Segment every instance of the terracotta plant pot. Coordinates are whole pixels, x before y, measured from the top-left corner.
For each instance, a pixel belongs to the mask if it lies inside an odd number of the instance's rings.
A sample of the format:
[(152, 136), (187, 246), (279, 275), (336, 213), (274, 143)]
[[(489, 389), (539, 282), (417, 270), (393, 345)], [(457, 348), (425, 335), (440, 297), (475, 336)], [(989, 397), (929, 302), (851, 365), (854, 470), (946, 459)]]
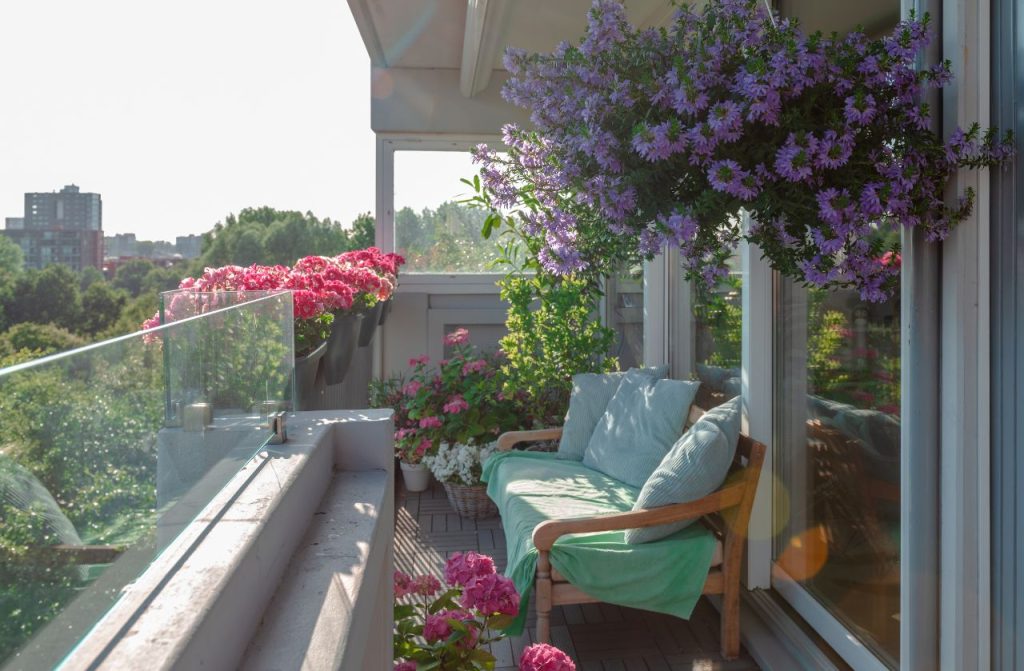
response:
[(358, 342), (358, 347), (365, 347), (371, 344), (378, 326), (384, 306), (384, 302), (378, 302), (364, 313), (364, 318), (361, 325)]
[(365, 315), (358, 313), (346, 313), (344, 314), (335, 314), (331, 335), (327, 342), (327, 350), (324, 356), (323, 370), (325, 383), (330, 386), (340, 383), (347, 373), (358, 342), (360, 327)]
[(320, 409), (324, 387), (324, 381), (322, 373), (322, 366), (324, 354), (327, 350), (327, 343), (323, 342), (311, 352), (295, 359), (295, 406), (297, 410), (313, 410)]
[(425, 491), (429, 487), (432, 475), (430, 471), (424, 463), (410, 464), (403, 461), (400, 465), (406, 489), (411, 492), (420, 492)]

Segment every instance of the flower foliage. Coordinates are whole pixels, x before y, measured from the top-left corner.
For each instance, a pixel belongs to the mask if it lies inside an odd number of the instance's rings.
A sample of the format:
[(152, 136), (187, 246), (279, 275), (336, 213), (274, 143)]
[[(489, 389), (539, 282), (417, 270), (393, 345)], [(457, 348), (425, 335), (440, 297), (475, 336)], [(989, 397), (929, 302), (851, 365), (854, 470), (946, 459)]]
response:
[[(957, 169), (997, 165), (1012, 155), (1012, 138), (978, 128), (957, 129), (944, 141), (934, 133), (926, 93), (952, 80), (948, 61), (920, 70), (914, 61), (931, 39), (928, 16), (901, 22), (890, 36), (871, 40), (858, 30), (843, 37), (803, 34), (795, 21), (770, 14), (758, 0), (710, 0), (701, 14), (683, 5), (668, 30), (638, 30), (627, 23), (622, 5), (614, 0), (595, 0), (586, 33), (577, 47), (564, 43), (548, 55), (509, 50), (505, 62), (511, 76), (503, 91), (508, 100), (530, 110), (535, 131), (507, 125), (503, 138), (510, 151), (502, 156), (482, 145), (475, 152), (484, 184), (498, 206), (534, 205), (525, 222), (529, 232), (545, 239), (540, 258), (546, 269), (563, 274), (581, 271), (600, 260), (650, 258), (668, 244), (679, 248), (689, 277), (709, 284), (725, 273), (724, 262), (742, 237), (757, 244), (775, 269), (814, 286), (852, 286), (867, 300), (880, 301), (892, 294), (900, 268), (882, 262), (885, 231), (920, 228), (929, 240), (941, 240), (971, 213), (974, 194), (969, 188), (952, 207), (943, 198), (944, 187)], [(755, 223), (744, 231), (738, 213), (749, 211)]]
[[(426, 355), (410, 359), (409, 364), (413, 370), (401, 387), (401, 393), (388, 395), (396, 410), (396, 448), (401, 458), (409, 463), (419, 463), (426, 455), (437, 455), (442, 443), (466, 445), (475, 448), (467, 454), (467, 474), (479, 474), (479, 447), (491, 442), (502, 432), (522, 428), (519, 404), (514, 396), (503, 393), (506, 376), (500, 368), (505, 356), (500, 352), (480, 352), (470, 344), (468, 330), (459, 329), (443, 338), (450, 351), (450, 356), (433, 367)], [(462, 478), (457, 449), (454, 454), (443, 457), (444, 470), (449, 477)], [(394, 390), (397, 384), (382, 383), (384, 387)]]
[[(520, 597), (511, 579), (496, 574), (493, 558), (473, 552), (453, 554), (446, 563), (444, 572), (447, 589), (443, 589), (438, 579), (427, 575), (413, 577), (396, 570), (394, 575), (395, 605), (394, 651), (397, 671), (413, 671), (417, 668), (428, 668), (443, 671), (465, 671), (494, 668), (495, 657), (483, 647), (504, 637), (497, 630), (507, 627), (519, 611)], [(570, 659), (552, 646), (533, 646), (524, 653), (521, 668), (527, 671), (575, 671)], [(559, 665), (550, 665), (556, 659)]]
[[(347, 252), (334, 257), (310, 256), (300, 259), (291, 267), (254, 265), (247, 267), (230, 265), (217, 268), (206, 268), (198, 278), (184, 278), (178, 287), (201, 296), (201, 312), (219, 307), (215, 294), (222, 292), (268, 291), (287, 290), (292, 292), (295, 323), (296, 351), (300, 353), (312, 349), (329, 336), (333, 312), (368, 308), (391, 297), (397, 282), (398, 268), (405, 262), (401, 255), (386, 253), (373, 247)], [(199, 313), (191, 309), (175, 310), (174, 301), (198, 302), (182, 294), (180, 300), (176, 295), (164, 316), (169, 321)], [(158, 314), (143, 323), (143, 330), (160, 325)], [(206, 297), (213, 293), (213, 301)]]

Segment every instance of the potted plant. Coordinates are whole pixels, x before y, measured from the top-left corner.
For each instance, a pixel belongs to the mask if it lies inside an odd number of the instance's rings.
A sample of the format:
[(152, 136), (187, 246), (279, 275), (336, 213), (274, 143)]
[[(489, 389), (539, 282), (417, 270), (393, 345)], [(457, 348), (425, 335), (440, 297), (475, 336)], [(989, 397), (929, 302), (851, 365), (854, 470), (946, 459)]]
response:
[[(498, 208), (524, 206), (523, 227), (543, 244), (539, 257), (545, 269), (563, 276), (655, 256), (668, 245), (679, 249), (688, 278), (711, 286), (726, 273), (726, 262), (742, 238), (755, 244), (773, 268), (809, 286), (855, 288), (866, 301), (884, 301), (897, 290), (900, 268), (884, 260), (899, 252), (898, 231), (917, 228), (931, 241), (940, 241), (970, 215), (975, 195), (969, 188), (956, 200), (945, 198), (950, 177), (960, 169), (998, 165), (1013, 155), (1012, 138), (975, 125), (942, 138), (934, 130), (926, 91), (945, 86), (953, 79), (948, 60), (921, 70), (916, 59), (931, 39), (928, 16), (902, 21), (890, 35), (874, 39), (857, 30), (844, 36), (801, 33), (796, 21), (777, 16), (762, 0), (709, 0), (701, 10), (683, 4), (666, 31), (642, 30), (629, 25), (621, 2), (598, 0), (590, 11), (587, 31), (578, 46), (564, 44), (548, 55), (509, 50), (505, 63), (510, 76), (502, 91), (506, 99), (531, 111), (532, 129), (505, 126), (502, 154), (481, 146), (475, 151), (483, 186)], [(744, 227), (741, 211), (750, 213), (752, 224)]]
[(484, 445), (473, 445), (461, 443), (447, 443), (442, 445), (436, 454), (426, 456), (424, 460), (434, 477), (443, 484), (450, 503), (460, 516), (473, 519), (479, 519), (497, 516), (498, 512), (496, 505), (487, 495), (485, 486), (480, 479), (483, 464), (495, 449), (495, 442)]
[[(444, 343), (450, 350), (450, 356), (433, 368), (426, 355), (409, 360), (413, 369), (396, 405), (396, 445), (402, 458), (403, 473), (409, 474), (414, 463), (419, 470), (445, 445), (466, 445), (477, 449), (495, 440), (500, 433), (523, 427), (520, 406), (516, 399), (506, 395), (503, 389), (505, 377), (501, 370), (502, 353), (480, 353), (470, 344), (468, 331), (461, 328), (444, 337)], [(468, 477), (463, 485), (472, 486), (472, 478)], [(455, 489), (448, 488), (450, 497)]]
[[(520, 598), (512, 580), (496, 573), (493, 558), (474, 552), (454, 553), (447, 561), (444, 570), (446, 590), (438, 578), (430, 575), (409, 576), (397, 570), (394, 575), (394, 639), (395, 671), (414, 671), (418, 668), (442, 671), (465, 671), (493, 669), (496, 659), (485, 647), (504, 638), (500, 630), (508, 626), (519, 611)], [(550, 645), (538, 644), (526, 647), (520, 660), (520, 671), (575, 671), (575, 665), (565, 653)]]
[(406, 260), (400, 255), (392, 253), (383, 253), (376, 247), (369, 248), (342, 253), (336, 258), (341, 265), (368, 270), (376, 275), (379, 285), (372, 293), (372, 297), (367, 297), (366, 317), (361, 326), (358, 343), (361, 348), (370, 345), (378, 326), (384, 323), (390, 310), (393, 294), (396, 287), (399, 268)]

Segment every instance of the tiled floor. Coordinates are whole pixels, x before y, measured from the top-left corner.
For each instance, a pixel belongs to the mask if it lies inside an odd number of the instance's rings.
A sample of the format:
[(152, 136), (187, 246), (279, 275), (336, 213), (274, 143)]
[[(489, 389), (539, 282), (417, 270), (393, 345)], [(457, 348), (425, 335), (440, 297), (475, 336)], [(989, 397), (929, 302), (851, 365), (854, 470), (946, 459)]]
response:
[[(691, 671), (736, 670), (757, 670), (757, 665), (745, 651), (739, 659), (727, 663), (719, 655), (719, 619), (717, 610), (702, 598), (689, 622), (669, 616), (604, 604), (558, 607), (552, 613), (552, 642), (572, 656), (580, 671), (684, 670)], [(499, 518), (474, 521), (458, 516), (448, 503), (444, 489), (437, 485), (422, 494), (406, 492), (399, 481), (397, 489), (396, 550), (396, 568), (408, 573), (433, 573), (440, 576), (445, 557), (455, 551), (475, 550), (493, 556), (500, 571), (505, 569), (505, 541)], [(498, 659), (496, 671), (513, 671), (521, 649), (531, 643), (532, 619), (523, 636), (507, 639), (496, 645), (493, 651)]]

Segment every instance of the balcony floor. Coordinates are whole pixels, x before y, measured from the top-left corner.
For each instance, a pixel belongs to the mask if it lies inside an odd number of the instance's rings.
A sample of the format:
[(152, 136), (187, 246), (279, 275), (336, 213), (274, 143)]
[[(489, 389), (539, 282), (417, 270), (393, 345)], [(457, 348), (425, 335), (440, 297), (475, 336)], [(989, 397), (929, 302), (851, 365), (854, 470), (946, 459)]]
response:
[[(552, 642), (572, 656), (581, 671), (672, 670), (703, 671), (726, 670), (757, 670), (758, 666), (745, 650), (739, 659), (727, 663), (719, 655), (719, 618), (717, 610), (705, 599), (701, 598), (689, 622), (670, 616), (605, 604), (591, 604), (556, 607), (552, 614)], [(444, 559), (453, 552), (473, 550), (493, 556), (500, 572), (504, 570), (506, 547), (499, 517), (476, 521), (459, 517), (449, 505), (444, 489), (437, 484), (423, 494), (407, 492), (399, 481), (397, 488), (395, 568), (408, 573), (431, 573), (441, 576)], [(514, 671), (520, 651), (534, 640), (533, 616), (522, 636), (507, 639), (493, 647), (497, 659), (496, 671)]]

